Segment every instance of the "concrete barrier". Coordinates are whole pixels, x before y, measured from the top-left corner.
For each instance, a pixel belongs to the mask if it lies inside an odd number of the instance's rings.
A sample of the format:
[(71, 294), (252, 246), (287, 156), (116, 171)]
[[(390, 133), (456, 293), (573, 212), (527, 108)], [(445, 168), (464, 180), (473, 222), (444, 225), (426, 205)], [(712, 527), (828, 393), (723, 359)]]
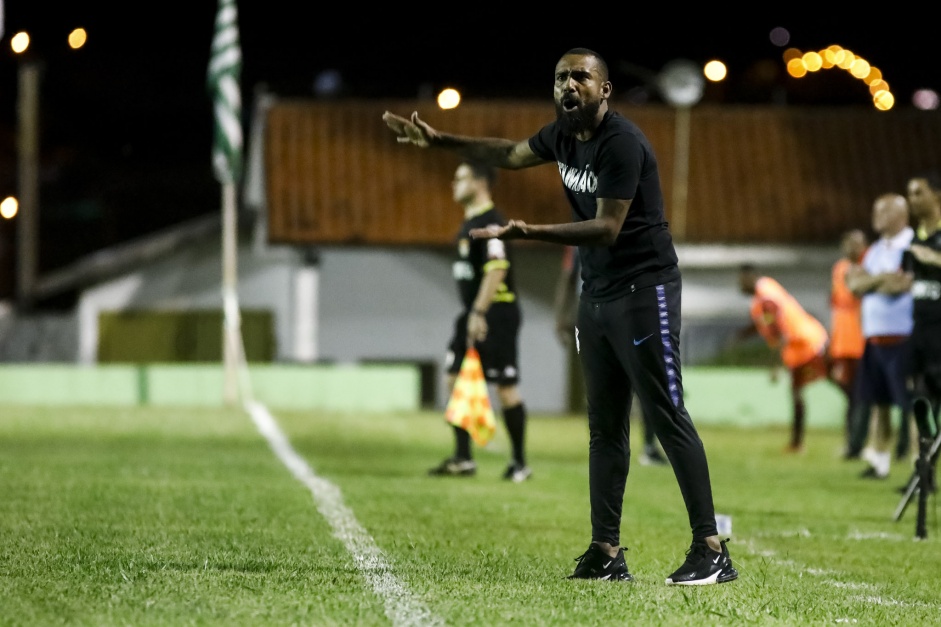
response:
[[(726, 424), (742, 426), (775, 424), (790, 425), (792, 420), (789, 373), (782, 368), (776, 383), (770, 382), (770, 371), (766, 368), (688, 367), (683, 370), (686, 406), (695, 424)], [(846, 403), (842, 391), (829, 381), (818, 381), (808, 386), (805, 392), (806, 426), (811, 427), (842, 427), (845, 422)]]
[[(73, 406), (77, 405), (128, 406), (138, 405), (215, 407), (223, 405), (224, 374), (221, 364), (159, 364), (86, 366), (51, 364), (0, 364), (0, 405)], [(302, 365), (252, 364), (249, 370), (253, 397), (274, 409), (341, 411), (419, 411), (422, 407), (422, 377), (420, 364), (398, 363), (394, 364), (324, 364)], [(684, 370), (685, 400), (691, 416), (696, 424), (726, 424), (740, 426), (789, 425), (791, 420), (788, 375), (783, 370), (777, 383), (771, 383), (767, 369), (759, 368), (689, 367)], [(820, 381), (807, 388), (807, 426), (812, 427), (842, 427), (844, 418), (845, 402), (839, 390), (830, 382)]]
[[(0, 366), (0, 404), (55, 406), (75, 405), (130, 406), (136, 405), (213, 407), (223, 405), (224, 372), (221, 364), (156, 364), (80, 366), (52, 364), (7, 364)], [(249, 377), (254, 398), (274, 408), (292, 410), (381, 411), (417, 411), (420, 407), (421, 378), (419, 365), (372, 365), (368, 364), (290, 365), (252, 364)]]

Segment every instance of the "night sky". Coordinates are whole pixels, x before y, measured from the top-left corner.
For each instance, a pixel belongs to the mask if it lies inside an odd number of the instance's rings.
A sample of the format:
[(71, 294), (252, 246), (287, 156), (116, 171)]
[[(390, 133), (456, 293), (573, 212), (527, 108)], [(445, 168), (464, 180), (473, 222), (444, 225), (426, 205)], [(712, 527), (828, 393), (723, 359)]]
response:
[[(244, 60), (242, 78), (247, 120), (254, 88), (262, 84), (278, 95), (311, 96), (317, 76), (335, 69), (344, 80), (339, 96), (370, 98), (410, 98), (448, 86), (460, 87), (465, 98), (551, 98), (553, 67), (560, 54), (572, 46), (592, 47), (607, 58), (616, 96), (651, 102), (661, 101), (629, 67), (656, 73), (671, 59), (686, 58), (699, 64), (716, 57), (727, 63), (731, 74), (720, 89), (708, 89), (704, 102), (830, 106), (872, 106), (867, 87), (844, 71), (831, 70), (796, 81), (783, 75), (782, 49), (769, 41), (770, 29), (782, 25), (792, 34), (788, 46), (814, 51), (836, 43), (864, 57), (880, 69), (896, 95), (897, 107), (908, 107), (913, 90), (927, 86), (941, 91), (941, 71), (934, 67), (939, 28), (929, 15), (875, 16), (870, 19), (804, 18), (792, 12), (774, 18), (756, 14), (684, 15), (677, 4), (639, 16), (626, 4), (599, 9), (586, 3), (510, 10), (508, 3), (448, 4), (429, 14), (408, 3), (376, 9), (356, 2), (341, 6), (271, 0), (239, 3), (240, 35)], [(210, 171), (211, 106), (205, 82), (216, 4), (211, 0), (134, 3), (28, 0), (4, 0), (4, 33), (0, 43), (0, 197), (15, 193), (17, 57), (10, 50), (10, 36), (22, 29), (32, 33), (31, 58), (43, 64), (41, 112), (43, 153), (41, 201), (44, 239), (40, 268), (50, 270), (89, 252), (219, 208), (219, 188)], [(74, 26), (86, 27), (90, 37), (85, 48), (71, 52), (64, 41)]]

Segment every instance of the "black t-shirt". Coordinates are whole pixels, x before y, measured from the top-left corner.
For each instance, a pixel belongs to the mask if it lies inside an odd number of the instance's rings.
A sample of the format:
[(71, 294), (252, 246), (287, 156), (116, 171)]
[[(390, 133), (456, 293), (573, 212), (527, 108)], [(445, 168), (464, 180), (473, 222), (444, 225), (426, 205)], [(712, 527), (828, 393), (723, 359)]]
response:
[[(920, 262), (907, 249), (903, 254), (903, 270), (913, 273), (914, 279), (911, 289), (913, 300), (913, 317), (915, 325), (941, 323), (941, 267)], [(923, 237), (917, 232), (911, 244), (921, 244), (929, 247), (935, 251), (941, 251), (941, 229), (927, 237)]]
[(667, 282), (680, 276), (676, 253), (665, 217), (657, 160), (647, 138), (636, 124), (614, 111), (608, 111), (592, 139), (584, 142), (562, 133), (558, 122), (549, 123), (529, 139), (529, 145), (535, 154), (544, 159), (557, 162), (566, 195), (572, 208), (572, 218), (576, 223), (596, 217), (597, 198), (632, 199), (630, 209), (615, 243), (610, 246), (579, 246), (578, 253), (581, 260), (584, 298), (596, 302), (612, 300), (638, 289)]
[(484, 275), (492, 268), (506, 268), (505, 280), (499, 287), (493, 301), (494, 306), (500, 303), (516, 304), (514, 271), (511, 261), (511, 252), (507, 242), (497, 239), (474, 239), (470, 237), (469, 231), (476, 228), (482, 228), (494, 224), (505, 225), (506, 221), (499, 211), (493, 207), (464, 221), (457, 237), (457, 257), (452, 266), (452, 273), (457, 285), (460, 298), (466, 310), (471, 310)]

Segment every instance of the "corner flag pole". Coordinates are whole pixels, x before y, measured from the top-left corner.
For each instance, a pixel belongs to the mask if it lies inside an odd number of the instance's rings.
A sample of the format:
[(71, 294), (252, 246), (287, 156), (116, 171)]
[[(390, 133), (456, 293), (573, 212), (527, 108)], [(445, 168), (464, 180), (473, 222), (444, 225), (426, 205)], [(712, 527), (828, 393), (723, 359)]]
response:
[(241, 117), (242, 104), (240, 82), (242, 60), (237, 19), (238, 15), (235, 0), (219, 0), (207, 76), (209, 91), (213, 101), (214, 117), (214, 137), (212, 160), (215, 176), (222, 186), (223, 219), (222, 224), (222, 263), (223, 333), (222, 342), (224, 373), (224, 402), (232, 406), (238, 401), (240, 390), (243, 396), (251, 394), (239, 381), (239, 367), (245, 364), (244, 347), (242, 341), (237, 290), (237, 199), (236, 186), (242, 175), (243, 163), (243, 135)]

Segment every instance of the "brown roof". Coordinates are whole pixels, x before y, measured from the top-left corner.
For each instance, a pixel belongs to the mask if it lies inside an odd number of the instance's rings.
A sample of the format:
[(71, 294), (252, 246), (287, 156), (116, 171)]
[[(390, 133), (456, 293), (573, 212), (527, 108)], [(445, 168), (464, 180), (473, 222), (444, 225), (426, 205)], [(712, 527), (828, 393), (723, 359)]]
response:
[[(612, 106), (638, 123), (650, 138), (660, 162), (667, 216), (677, 240), (690, 243), (809, 244), (834, 242), (846, 228), (869, 227), (873, 198), (886, 191), (904, 192), (906, 177), (920, 170), (941, 167), (941, 114), (902, 108), (881, 112), (867, 106), (838, 108), (702, 105), (689, 110), (688, 178), (674, 177), (684, 143), (675, 130), (684, 128), (682, 113), (665, 106), (635, 106), (615, 102)], [(493, 101), (464, 103), (457, 109), (443, 112), (428, 101), (351, 101), (283, 100), (270, 108), (266, 136), (267, 193), (270, 240), (274, 243), (376, 245), (446, 245), (451, 243), (462, 215), (451, 197), (450, 183), (458, 158), (448, 152), (400, 146), (380, 118), (386, 109), (405, 115), (416, 109), (427, 122), (452, 133), (524, 139), (555, 117), (551, 101)], [(548, 166), (526, 170), (500, 172), (493, 194), (504, 214), (533, 223), (568, 221), (569, 214), (556, 168)], [(682, 198), (686, 183), (685, 212)]]

